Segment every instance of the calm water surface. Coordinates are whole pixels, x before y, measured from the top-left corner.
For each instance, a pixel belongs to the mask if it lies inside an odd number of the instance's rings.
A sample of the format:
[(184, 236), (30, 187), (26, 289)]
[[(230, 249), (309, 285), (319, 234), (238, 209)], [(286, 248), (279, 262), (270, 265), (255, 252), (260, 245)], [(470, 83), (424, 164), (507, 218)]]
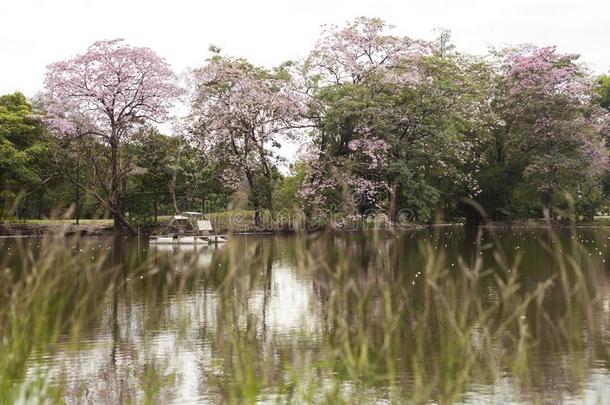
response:
[[(498, 257), (489, 234), (477, 245), (477, 234), (460, 228), (443, 228), (394, 234), (357, 232), (314, 237), (296, 236), (233, 236), (224, 247), (150, 246), (146, 240), (89, 238), (77, 242), (57, 239), (55, 243), (80, 255), (86, 264), (107, 257), (104, 271), (112, 276), (102, 282), (114, 285), (99, 297), (99, 305), (76, 336), (67, 332), (52, 349), (40, 341), (23, 380), (34, 379), (43, 373), (48, 382), (66, 387), (65, 401), (100, 403), (139, 402), (141, 387), (155, 386), (157, 402), (224, 403), (236, 390), (247, 398), (251, 388), (257, 401), (270, 402), (294, 394), (295, 381), (308, 381), (313, 402), (323, 401), (322, 386), (348, 393), (360, 390), (362, 402), (391, 400), (393, 386), (406, 398), (417, 400), (416, 390), (429, 390), (421, 397), (440, 402), (486, 403), (533, 402), (610, 403), (609, 349), (610, 329), (610, 297), (609, 293), (610, 229), (563, 230), (555, 240), (542, 230), (499, 231), (496, 242), (509, 263), (507, 272), (518, 272), (518, 288), (524, 296), (560, 270), (549, 250), (561, 243), (560, 251), (571, 255), (600, 296), (591, 299), (589, 307), (565, 326), (565, 311), (573, 311), (573, 301), (551, 288), (541, 303), (516, 322), (530, 341), (525, 361), (525, 378), (515, 378), (512, 370), (520, 345), (503, 334), (470, 364), (465, 380), (447, 358), (452, 344), (443, 339), (451, 325), (430, 323), (423, 339), (415, 338), (413, 315), (427, 311), (424, 301), (425, 268), (431, 255), (445, 255), (441, 265), (451, 277), (459, 278), (460, 268), (474, 268), (478, 256), (490, 273), (478, 282), (476, 297), (462, 296), (464, 302), (475, 299), (484, 309), (503, 299), (495, 281)], [(40, 239), (0, 239), (0, 254), (7, 265), (17, 267), (25, 251), (38, 256)], [(109, 287), (85, 282), (77, 286), (79, 295)], [(498, 372), (492, 377), (481, 364), (492, 364), (494, 358), (509, 358), (507, 364), (498, 360)], [(579, 335), (574, 345), (557, 338), (558, 329)], [(479, 333), (474, 324), (467, 338), (476, 351)], [(388, 310), (396, 322), (388, 334)], [(386, 335), (393, 336), (384, 352)], [(571, 246), (577, 240), (585, 250)], [(363, 360), (362, 341), (368, 349)], [(544, 307), (544, 317), (534, 313)], [(449, 311), (461, 312), (450, 303)]]

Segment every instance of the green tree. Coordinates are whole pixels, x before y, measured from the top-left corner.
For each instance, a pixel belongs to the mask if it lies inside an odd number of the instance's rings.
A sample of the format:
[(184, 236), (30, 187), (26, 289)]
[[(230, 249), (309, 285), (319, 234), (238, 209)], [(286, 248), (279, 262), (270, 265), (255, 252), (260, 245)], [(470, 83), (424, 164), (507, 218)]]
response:
[(41, 176), (43, 169), (42, 165), (46, 160), (40, 158), (47, 153), (47, 147), (44, 135), (44, 127), (40, 119), (35, 116), (32, 107), (23, 94), (16, 92), (16, 93), (0, 96), (0, 198), (3, 214), (14, 204), (19, 194), (31, 192), (42, 185), (43, 180)]
[(443, 53), (435, 52), (436, 47), (432, 44), (386, 34), (386, 24), (376, 19), (359, 19), (346, 27), (326, 34), (305, 64), (308, 80), (307, 87), (314, 90), (310, 106), (310, 115), (316, 128), (313, 133), (314, 155), (310, 161), (309, 185), (305, 187), (304, 194), (317, 206), (340, 205), (361, 214), (371, 209), (388, 209), (390, 219), (394, 221), (399, 210), (411, 210), (420, 221), (431, 221), (436, 208), (447, 206), (462, 196), (473, 196), (479, 191), (474, 177), (470, 175), (477, 168), (477, 158), (474, 154), (479, 125), (475, 116), (485, 104), (485, 94), (479, 90), (476, 73), (480, 70), (480, 61), (449, 52), (449, 40), (445, 34)]
[(540, 216), (544, 208), (550, 211), (566, 203), (564, 196), (568, 193), (577, 199), (577, 206), (586, 207), (586, 216), (591, 218), (591, 205), (599, 193), (591, 188), (599, 187), (601, 175), (607, 164), (607, 153), (604, 149), (601, 129), (607, 118), (604, 112), (591, 102), (591, 80), (577, 63), (577, 56), (558, 54), (554, 47), (539, 48), (528, 46), (506, 49), (497, 54), (499, 67), (490, 84), (492, 88), (490, 126), (490, 136), (485, 144), (485, 162), (478, 177), (483, 191), (478, 200), (493, 219)]
[(219, 210), (226, 206), (230, 193), (218, 175), (218, 162), (209, 159), (181, 136), (165, 136), (155, 129), (149, 128), (138, 133), (129, 146), (133, 161), (134, 168), (128, 180), (124, 206), (136, 222), (147, 222), (158, 213), (167, 214), (190, 210)]
[(599, 101), (600, 106), (610, 111), (610, 75), (603, 75), (598, 78), (596, 84), (596, 91), (600, 98)]

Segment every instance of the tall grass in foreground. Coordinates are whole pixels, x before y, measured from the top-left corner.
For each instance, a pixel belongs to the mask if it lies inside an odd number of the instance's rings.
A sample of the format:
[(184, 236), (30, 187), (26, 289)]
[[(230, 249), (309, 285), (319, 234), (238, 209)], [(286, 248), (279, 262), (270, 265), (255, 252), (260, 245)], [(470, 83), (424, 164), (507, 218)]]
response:
[[(103, 274), (99, 269), (104, 260), (103, 256), (98, 262), (83, 267), (79, 255), (73, 255), (58, 245), (56, 240), (49, 238), (42, 241), (42, 255), (35, 258), (25, 244), (18, 244), (13, 251), (3, 252), (2, 268), (0, 286), (0, 350), (3, 354), (0, 358), (0, 403), (10, 403), (18, 399), (29, 400), (48, 397), (57, 399), (61, 398), (61, 393), (45, 384), (43, 375), (36, 383), (27, 386), (20, 383), (25, 377), (29, 360), (49, 349), (61, 339), (70, 339), (78, 335), (80, 327), (96, 309), (96, 300), (106, 292), (95, 290), (83, 296), (77, 294), (78, 284), (86, 285)], [(10, 256), (19, 257), (20, 265), (15, 267), (9, 261)], [(43, 344), (44, 348), (36, 347)]]
[[(273, 293), (273, 244), (231, 244), (214, 256), (211, 265), (197, 265), (197, 255), (173, 253), (167, 262), (155, 256), (128, 266), (114, 252), (112, 257), (99, 248), (94, 259), (87, 241), (49, 238), (40, 241), (40, 255), (33, 255), (23, 243), (14, 254), (20, 257), (19, 266), (3, 257), (0, 290), (0, 353), (8, 354), (0, 357), (0, 404), (19, 400), (59, 402), (88, 399), (89, 388), (76, 386), (43, 368), (33, 367), (42, 355), (52, 353), (60, 345), (80, 350), (91, 322), (110, 313), (113, 340), (117, 346), (125, 344), (117, 328), (120, 308), (136, 301), (143, 310), (144, 329), (156, 332), (169, 324), (185, 340), (190, 329), (198, 329), (197, 338), (209, 351), (200, 359), (199, 396), (210, 402), (244, 403), (265, 402), (290, 403), (367, 403), (381, 400), (395, 403), (452, 402), (464, 400), (475, 387), (484, 387), (491, 396), (500, 382), (508, 381), (516, 400), (533, 402), (580, 394), (591, 361), (606, 357), (604, 345), (596, 345), (594, 336), (605, 336), (606, 314), (600, 310), (601, 298), (608, 295), (606, 280), (589, 262), (587, 251), (575, 241), (565, 247), (551, 232), (542, 243), (553, 266), (553, 273), (531, 285), (523, 285), (519, 255), (508, 257), (497, 240), (483, 245), (479, 236), (473, 258), (449, 259), (447, 252), (428, 243), (421, 244), (418, 265), (406, 263), (396, 237), (385, 233), (371, 233), (357, 246), (340, 237), (301, 238), (295, 241), (293, 264), (297, 272), (310, 274), (320, 315), (314, 330), (295, 331), (284, 337), (270, 327), (267, 308)], [(183, 370), (158, 354), (147, 341), (129, 348), (130, 369), (113, 368), (103, 369), (109, 382), (99, 394), (104, 402), (154, 402), (172, 400)], [(213, 309), (201, 308), (204, 321), (193, 316), (180, 298), (200, 294), (214, 302)], [(164, 309), (168, 302), (178, 302), (179, 322), (174, 325)], [(566, 357), (546, 364), (541, 352)], [(569, 385), (558, 390), (553, 384), (559, 374)], [(142, 282), (135, 288), (134, 278)], [(120, 243), (108, 246), (119, 249)]]
[[(44, 363), (43, 358), (53, 354), (59, 345), (66, 346), (75, 351), (79, 350), (80, 341), (91, 322), (101, 315), (124, 281), (121, 266), (113, 262), (108, 252), (112, 246), (100, 246), (96, 240), (82, 240), (77, 237), (66, 239), (61, 235), (53, 235), (42, 238), (22, 239), (9, 250), (4, 250), (0, 260), (0, 354), (0, 404), (19, 402), (31, 403), (42, 402), (64, 402), (67, 393), (62, 375), (52, 375), (43, 367), (35, 367)], [(133, 278), (150, 266), (145, 265), (134, 271)], [(32, 244), (37, 245), (35, 250), (31, 249)]]

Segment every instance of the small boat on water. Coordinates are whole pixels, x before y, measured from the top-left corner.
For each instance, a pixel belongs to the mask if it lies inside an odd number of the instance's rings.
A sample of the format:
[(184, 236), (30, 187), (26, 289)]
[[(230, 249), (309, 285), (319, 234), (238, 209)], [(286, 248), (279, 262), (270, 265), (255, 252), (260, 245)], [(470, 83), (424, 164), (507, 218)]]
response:
[(154, 244), (208, 244), (208, 242), (202, 238), (194, 236), (186, 236), (170, 235), (165, 236), (155, 236), (151, 237), (149, 243)]
[(149, 243), (152, 244), (171, 244), (192, 245), (196, 245), (198, 244), (203, 245), (225, 243), (226, 239), (220, 236), (215, 235), (205, 236), (195, 236), (167, 235), (165, 236), (151, 236)]
[(226, 243), (226, 236), (213, 234), (212, 226), (210, 221), (206, 219), (201, 219), (203, 214), (192, 212), (187, 212), (173, 216), (167, 224), (178, 231), (172, 234), (151, 236), (149, 243), (154, 244), (201, 245)]
[(206, 237), (208, 241), (209, 244), (219, 244), (224, 243), (227, 241), (226, 238), (220, 235), (210, 235)]

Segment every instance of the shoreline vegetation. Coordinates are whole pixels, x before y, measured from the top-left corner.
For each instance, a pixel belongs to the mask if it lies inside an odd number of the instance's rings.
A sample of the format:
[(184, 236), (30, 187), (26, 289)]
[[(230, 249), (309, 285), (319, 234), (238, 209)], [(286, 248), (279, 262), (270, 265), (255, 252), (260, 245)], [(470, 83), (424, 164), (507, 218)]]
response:
[[(287, 234), (310, 233), (323, 231), (338, 232), (344, 232), (364, 230), (388, 230), (397, 231), (440, 228), (438, 227), (459, 227), (482, 228), (492, 231), (496, 229), (540, 229), (601, 228), (610, 227), (610, 217), (606, 216), (595, 217), (593, 221), (579, 221), (536, 219), (505, 221), (493, 221), (475, 226), (468, 226), (463, 221), (445, 222), (436, 222), (427, 224), (405, 223), (394, 225), (389, 224), (384, 220), (365, 220), (353, 221), (347, 225), (341, 222), (329, 223), (319, 226), (306, 226), (300, 221), (273, 220), (265, 221), (259, 226), (255, 226), (251, 220), (255, 215), (252, 211), (215, 213), (208, 215), (214, 227), (214, 234)], [(74, 219), (24, 219), (0, 222), (0, 236), (43, 236), (47, 235), (82, 236), (106, 236), (114, 234), (112, 219), (80, 219), (78, 226)], [(157, 223), (142, 224), (136, 227), (137, 231), (136, 235), (146, 236), (173, 232), (165, 223), (170, 217), (160, 216)]]

